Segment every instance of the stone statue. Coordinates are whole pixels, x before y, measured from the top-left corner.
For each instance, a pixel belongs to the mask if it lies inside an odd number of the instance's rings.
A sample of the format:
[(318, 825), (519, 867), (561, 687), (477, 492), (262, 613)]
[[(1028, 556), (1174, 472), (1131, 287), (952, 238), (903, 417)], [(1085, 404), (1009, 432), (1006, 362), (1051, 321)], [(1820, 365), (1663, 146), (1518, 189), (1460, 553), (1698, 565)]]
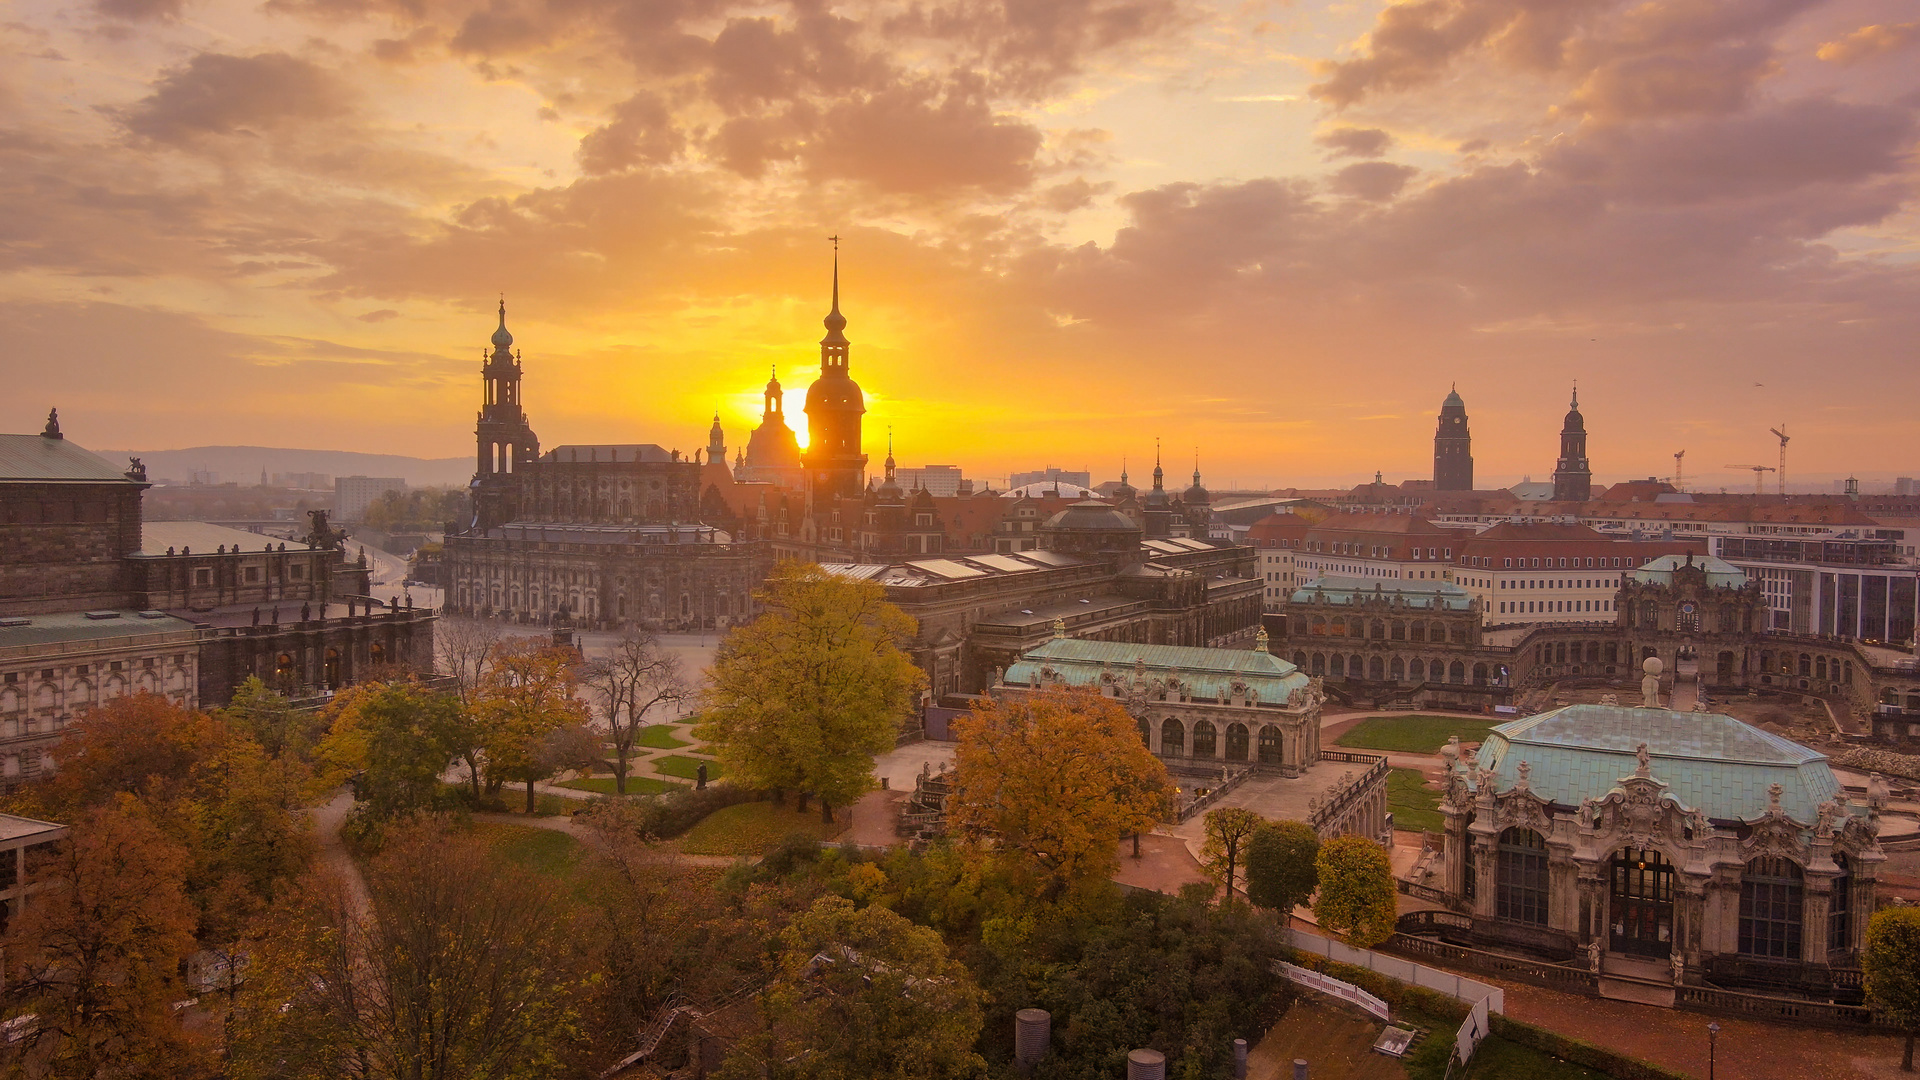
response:
[(259, 607), (255, 606), (252, 611), (252, 617), (251, 622), (254, 627), (260, 625), (261, 619), (261, 612)]
[(1782, 803), (1783, 787), (1780, 783), (1776, 782), (1769, 785), (1767, 790), (1768, 798), (1768, 815), (1779, 816), (1784, 814)]
[(1641, 741), (1636, 748), (1636, 775), (1644, 777), (1650, 776), (1650, 751), (1647, 743)]
[(1521, 760), (1516, 767), (1517, 779), (1514, 786), (1516, 790), (1529, 790), (1531, 765), (1527, 760)]
[(1598, 939), (1589, 941), (1586, 947), (1590, 972), (1598, 975), (1601, 971), (1601, 961), (1602, 949)]
[(1683, 986), (1686, 969), (1686, 962), (1684, 956), (1680, 951), (1676, 950), (1671, 954), (1672, 980), (1675, 986)]
[[(312, 611), (310, 602), (303, 602), (301, 610), (301, 622), (311, 621)], [(278, 622), (277, 612), (276, 608), (276, 614), (275, 621)]]
[(1657, 657), (1649, 657), (1643, 663), (1642, 667), (1645, 675), (1642, 681), (1643, 707), (1652, 708), (1660, 708), (1659, 691), (1659, 677), (1664, 669), (1664, 663)]
[(1582, 799), (1578, 812), (1578, 818), (1583, 828), (1594, 829), (1597, 815), (1597, 808), (1593, 798), (1589, 796)]
[(1887, 780), (1879, 772), (1870, 772), (1867, 787), (1867, 801), (1870, 817), (1877, 819), (1881, 811), (1886, 807), (1890, 797), (1890, 790)]

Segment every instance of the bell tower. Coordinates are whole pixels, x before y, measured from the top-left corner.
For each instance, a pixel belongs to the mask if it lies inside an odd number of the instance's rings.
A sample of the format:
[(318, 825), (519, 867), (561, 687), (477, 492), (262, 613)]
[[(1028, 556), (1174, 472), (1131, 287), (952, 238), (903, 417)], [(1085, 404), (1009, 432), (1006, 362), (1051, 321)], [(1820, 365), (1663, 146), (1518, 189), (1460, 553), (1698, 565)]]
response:
[(1473, 491), (1473, 462), (1467, 412), (1455, 386), (1445, 399), (1439, 415), (1434, 445), (1433, 485), (1436, 491)]
[(838, 305), (838, 273), (837, 256), (839, 237), (829, 237), (834, 243), (831, 309), (822, 322), (827, 332), (820, 342), (821, 374), (809, 388), (804, 411), (808, 418), (809, 443), (802, 460), (814, 490), (821, 495), (858, 496), (864, 488), (867, 457), (862, 451), (861, 428), (865, 409), (862, 391), (849, 375), (849, 342), (844, 333), (847, 322)]
[(522, 369), (519, 356), (512, 350), (513, 338), (505, 325), (504, 297), (499, 305), (499, 324), (491, 338), (492, 350), (483, 363), (483, 401), (477, 424), (477, 470), (471, 486), (474, 516), (469, 531), (486, 531), (518, 516), (519, 495), (517, 474), (522, 466), (538, 458), (539, 445), (522, 408), (520, 394)]
[(1586, 451), (1586, 433), (1582, 414), (1578, 409), (1577, 384), (1573, 391), (1569, 410), (1564, 419), (1560, 451), (1553, 478), (1555, 502), (1585, 502), (1591, 498), (1591, 473)]

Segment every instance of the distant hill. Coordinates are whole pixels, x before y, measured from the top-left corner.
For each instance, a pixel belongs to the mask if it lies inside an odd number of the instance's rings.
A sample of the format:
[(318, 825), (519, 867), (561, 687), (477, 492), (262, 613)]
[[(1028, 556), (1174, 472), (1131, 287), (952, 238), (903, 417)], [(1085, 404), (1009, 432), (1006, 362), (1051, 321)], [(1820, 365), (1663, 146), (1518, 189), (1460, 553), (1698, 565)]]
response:
[(185, 483), (196, 470), (215, 474), (215, 483), (258, 484), (263, 468), (268, 474), (285, 473), (323, 473), (333, 477), (357, 475), (404, 478), (410, 487), (451, 485), (463, 486), (471, 480), (475, 466), (471, 456), (430, 459), (405, 456), (344, 451), (237, 446), (207, 446), (163, 451), (103, 450), (95, 452), (117, 466), (133, 455), (141, 458), (151, 480)]

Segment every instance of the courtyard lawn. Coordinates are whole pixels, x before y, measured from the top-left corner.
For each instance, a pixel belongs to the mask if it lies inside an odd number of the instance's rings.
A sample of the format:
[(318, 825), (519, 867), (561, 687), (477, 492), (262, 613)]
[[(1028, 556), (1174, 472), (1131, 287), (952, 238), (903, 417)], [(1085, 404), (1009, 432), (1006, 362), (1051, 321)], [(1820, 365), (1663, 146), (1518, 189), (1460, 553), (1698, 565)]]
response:
[(1417, 769), (1396, 768), (1391, 771), (1387, 781), (1388, 807), (1394, 818), (1394, 825), (1397, 830), (1440, 832), (1444, 831), (1444, 818), (1437, 810), (1441, 793), (1426, 788), (1424, 778)]
[(1402, 716), (1371, 717), (1363, 720), (1338, 738), (1335, 743), (1342, 747), (1414, 753), (1437, 753), (1446, 743), (1449, 736), (1458, 735), (1463, 743), (1482, 741), (1495, 722), (1491, 719), (1414, 714)]
[(717, 760), (699, 759), (683, 755), (674, 755), (666, 757), (654, 759), (653, 763), (658, 773), (690, 780), (695, 780), (698, 766), (703, 763), (707, 765), (707, 777), (710, 782), (719, 780), (724, 774), (723, 766)]
[[(613, 776), (596, 776), (591, 778), (576, 779), (558, 782), (555, 786), (602, 795), (612, 795), (617, 794)], [(685, 786), (649, 777), (636, 775), (630, 771), (627, 781), (627, 795), (656, 794), (677, 789)]]
[(689, 741), (675, 737), (675, 728), (671, 725), (661, 724), (643, 726), (639, 732), (636, 742), (639, 746), (656, 749), (677, 749), (690, 745)]
[[(1489, 1036), (1480, 1043), (1465, 1074), (1466, 1080), (1605, 1080), (1604, 1075), (1497, 1036)], [(1445, 1037), (1445, 1033), (1428, 1037)]]
[(584, 849), (580, 842), (568, 834), (555, 830), (493, 822), (480, 822), (473, 826), (474, 834), (486, 842), (493, 851), (509, 861), (541, 875), (558, 879), (568, 878), (583, 856)]
[(693, 826), (679, 842), (680, 851), (687, 854), (753, 857), (763, 855), (791, 835), (800, 834), (816, 840), (832, 839), (848, 826), (839, 822), (829, 824), (822, 821), (815, 803), (805, 812), (769, 802), (752, 802), (725, 807), (712, 813)]

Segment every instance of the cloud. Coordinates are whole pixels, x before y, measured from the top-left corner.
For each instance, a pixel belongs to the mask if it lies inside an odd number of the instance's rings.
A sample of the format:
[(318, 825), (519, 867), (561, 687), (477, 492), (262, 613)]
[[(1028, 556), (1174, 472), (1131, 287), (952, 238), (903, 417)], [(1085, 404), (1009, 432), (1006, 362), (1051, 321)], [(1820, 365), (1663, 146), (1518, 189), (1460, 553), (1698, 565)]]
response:
[(1821, 60), (1840, 65), (1847, 66), (1905, 48), (1920, 40), (1920, 21), (1896, 24), (1878, 24), (1862, 27), (1838, 40), (1821, 44), (1816, 54)]
[(1376, 128), (1337, 127), (1316, 135), (1315, 143), (1328, 149), (1330, 157), (1350, 156), (1361, 157), (1377, 157), (1385, 153), (1393, 144), (1393, 137), (1386, 131)]
[(1408, 181), (1420, 171), (1415, 167), (1377, 161), (1352, 163), (1338, 171), (1331, 180), (1330, 187), (1335, 193), (1370, 201), (1386, 201), (1399, 194)]
[(155, 84), (153, 93), (126, 111), (122, 119), (130, 132), (160, 142), (180, 142), (204, 135), (223, 135), (269, 129), (291, 121), (328, 119), (346, 112), (346, 93), (332, 75), (310, 63), (279, 51), (243, 56), (207, 52), (196, 55), (186, 65), (164, 73)]
[(642, 165), (664, 164), (680, 152), (687, 140), (676, 127), (664, 102), (654, 94), (642, 92), (615, 106), (612, 121), (583, 137), (579, 150), (582, 169), (591, 176)]
[(97, 11), (111, 18), (129, 21), (169, 21), (177, 19), (185, 8), (185, 0), (95, 0), (94, 6)]
[(359, 321), (376, 324), (400, 317), (400, 312), (390, 307), (366, 312), (356, 317)]
[(993, 192), (1007, 192), (1028, 186), (1033, 180), (1033, 160), (1043, 141), (1040, 131), (1023, 121), (994, 113), (984, 100), (961, 87), (941, 87), (922, 83), (888, 89), (863, 100), (841, 102), (822, 115), (817, 135), (804, 154), (809, 173), (817, 177), (860, 180), (886, 192), (924, 194), (971, 187)]

